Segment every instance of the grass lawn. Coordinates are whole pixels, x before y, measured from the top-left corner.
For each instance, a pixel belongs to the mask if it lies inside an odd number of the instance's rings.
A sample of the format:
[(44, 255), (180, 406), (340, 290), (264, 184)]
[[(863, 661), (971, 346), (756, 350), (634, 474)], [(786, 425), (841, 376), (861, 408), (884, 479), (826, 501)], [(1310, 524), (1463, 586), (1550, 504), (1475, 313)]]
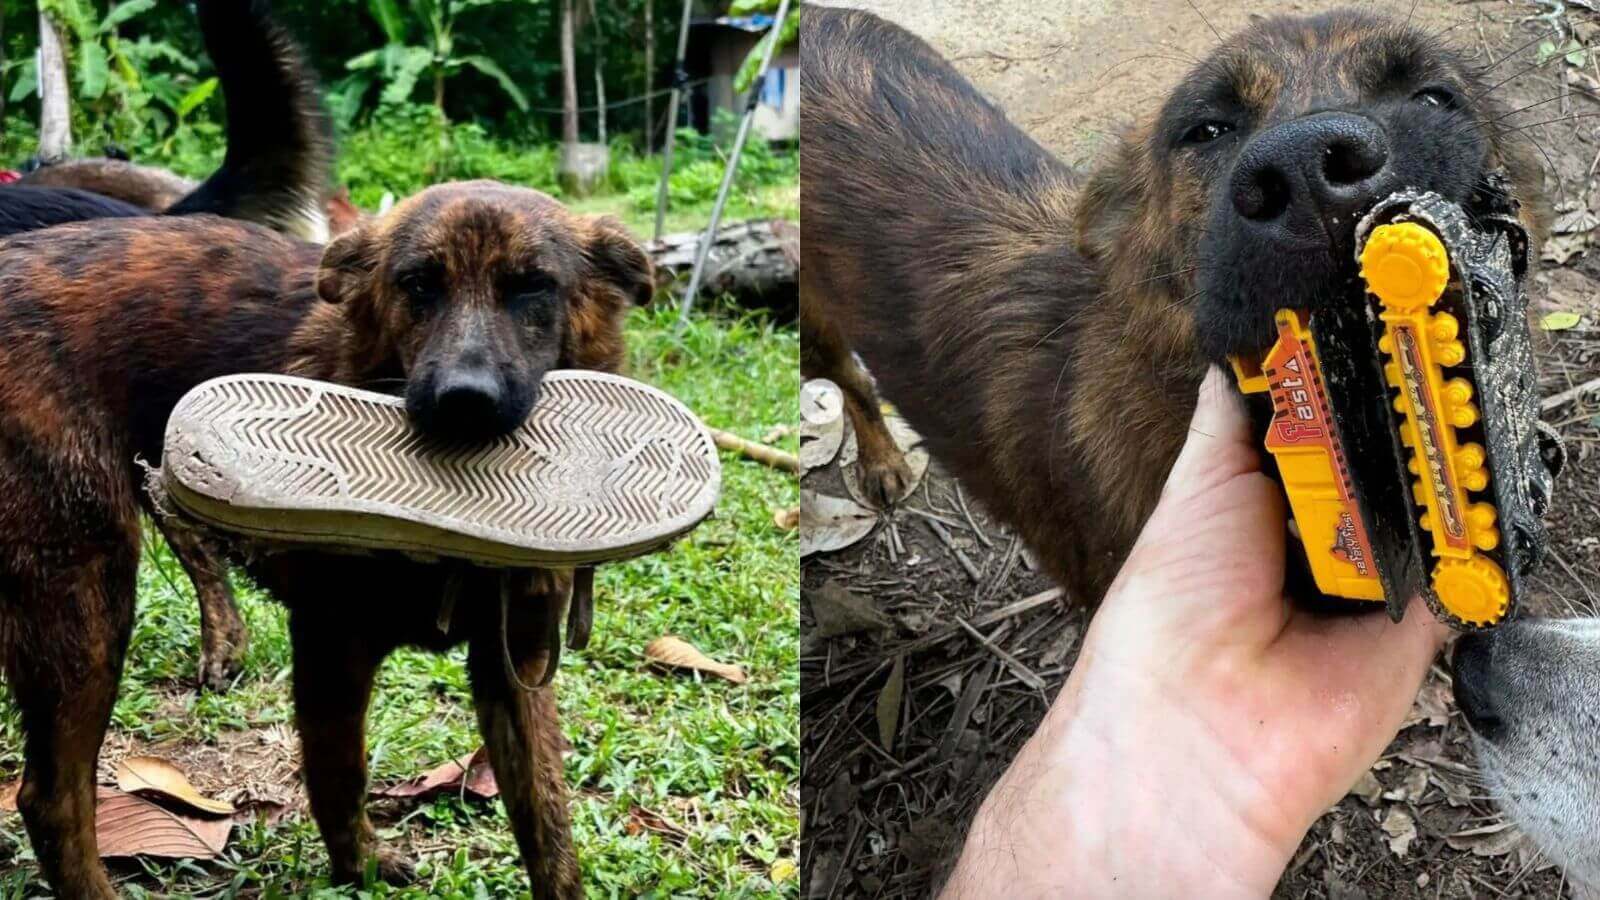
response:
[[(566, 763), (578, 847), (590, 896), (798, 896), (792, 863), (798, 851), (798, 540), (773, 526), (773, 509), (798, 505), (798, 483), (789, 475), (724, 453), (724, 488), (716, 515), (670, 552), (599, 569), (595, 634), (588, 651), (566, 653), (556, 682), (565, 732), (574, 748)], [(279, 796), (290, 804), (282, 820), (237, 826), (220, 861), (118, 863), (112, 870), (126, 896), (525, 897), (525, 878), (500, 805), (447, 796), (419, 804), (373, 806), (378, 829), (420, 862), (421, 882), (404, 890), (373, 884), (358, 892), (328, 888), (326, 855), (299, 788), (289, 692), (290, 657), (283, 609), (244, 582), (237, 585), (252, 638), (245, 674), (225, 696), (195, 693), (199, 614), (190, 586), (164, 545), (150, 541), (140, 573), (140, 611), (101, 772), (126, 753), (153, 754), (177, 761), (201, 789), (226, 798)], [(679, 340), (672, 337), (674, 314), (663, 305), (631, 314), (630, 374), (673, 393), (715, 426), (755, 439), (794, 419), (798, 403), (798, 335), (733, 311), (699, 318)], [(411, 777), (478, 746), (463, 658), (401, 651), (384, 667), (368, 726), (372, 777), (382, 783)], [(718, 660), (742, 664), (751, 676), (746, 685), (660, 672), (643, 665), (642, 648), (661, 634), (678, 634)], [(18, 815), (0, 811), (0, 898), (40, 897), (45, 891)], [(20, 733), (16, 711), (0, 690), (0, 783), (21, 774)], [(627, 215), (630, 225), (644, 233), (649, 216)]]

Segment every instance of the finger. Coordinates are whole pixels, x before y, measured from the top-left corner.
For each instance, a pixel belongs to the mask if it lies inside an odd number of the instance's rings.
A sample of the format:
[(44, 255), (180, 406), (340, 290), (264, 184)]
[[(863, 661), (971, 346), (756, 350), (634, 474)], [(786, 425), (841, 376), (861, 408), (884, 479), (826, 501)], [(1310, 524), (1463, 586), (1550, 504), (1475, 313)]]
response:
[(1186, 441), (1170, 474), (1164, 492), (1182, 496), (1203, 492), (1238, 475), (1259, 471), (1260, 461), (1242, 398), (1234, 387), (1229, 376), (1218, 367), (1210, 367), (1200, 386)]

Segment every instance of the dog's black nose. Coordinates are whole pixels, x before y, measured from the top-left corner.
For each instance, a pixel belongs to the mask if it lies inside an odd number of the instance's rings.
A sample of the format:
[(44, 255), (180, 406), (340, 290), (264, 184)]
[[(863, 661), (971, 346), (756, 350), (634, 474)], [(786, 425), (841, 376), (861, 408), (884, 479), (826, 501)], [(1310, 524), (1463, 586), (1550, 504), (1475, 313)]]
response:
[(501, 431), (500, 422), (505, 390), (501, 379), (490, 369), (483, 367), (464, 367), (446, 370), (440, 374), (435, 385), (433, 401), (433, 418), (441, 431), (469, 438)]
[(1296, 246), (1329, 235), (1352, 235), (1356, 218), (1391, 189), (1388, 142), (1382, 129), (1369, 118), (1353, 114), (1329, 112), (1299, 118), (1276, 126), (1255, 137), (1242, 152), (1231, 179), (1232, 204), (1240, 216), (1275, 233), (1271, 236)]
[(1503, 721), (1495, 703), (1492, 676), (1492, 663), (1495, 632), (1476, 632), (1467, 634), (1457, 640), (1452, 654), (1453, 690), (1456, 702), (1469, 726), (1483, 738), (1493, 740), (1503, 728)]

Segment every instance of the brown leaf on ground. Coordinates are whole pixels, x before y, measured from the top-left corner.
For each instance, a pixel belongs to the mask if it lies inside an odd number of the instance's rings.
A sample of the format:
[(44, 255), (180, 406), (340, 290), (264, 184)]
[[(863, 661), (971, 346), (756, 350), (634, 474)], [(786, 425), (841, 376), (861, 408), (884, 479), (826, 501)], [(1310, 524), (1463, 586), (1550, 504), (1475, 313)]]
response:
[(236, 810), (232, 804), (206, 797), (197, 790), (178, 767), (163, 759), (147, 756), (126, 757), (116, 767), (117, 787), (124, 792), (138, 794), (150, 799), (173, 801), (207, 816), (232, 816)]
[(1414, 819), (1409, 813), (1398, 807), (1391, 807), (1382, 820), (1381, 829), (1389, 837), (1388, 844), (1392, 852), (1398, 857), (1406, 857), (1412, 844), (1418, 836)]
[(419, 776), (389, 787), (372, 790), (372, 796), (390, 799), (424, 799), (443, 794), (465, 794), (484, 801), (498, 796), (498, 787), (484, 747), (474, 752), (444, 763)]
[(841, 550), (858, 542), (873, 530), (879, 519), (878, 513), (849, 499), (831, 496), (807, 490), (801, 490), (801, 555)]
[(781, 508), (774, 511), (773, 518), (775, 526), (784, 531), (792, 531), (798, 527), (800, 520), (800, 507), (791, 508)]
[(644, 649), (644, 655), (652, 662), (666, 667), (692, 670), (715, 675), (735, 684), (745, 684), (749, 678), (741, 667), (719, 662), (709, 657), (688, 642), (676, 636), (666, 635), (653, 641)]
[(893, 753), (893, 748), (898, 729), (900, 711), (904, 692), (905, 660), (903, 654), (896, 656), (889, 676), (877, 699), (876, 714), (880, 743), (886, 752)]
[(1466, 830), (1447, 836), (1445, 840), (1452, 849), (1470, 851), (1473, 855), (1481, 857), (1496, 857), (1505, 855), (1518, 848), (1524, 839), (1524, 834), (1512, 823), (1508, 821)]
[(635, 805), (630, 808), (629, 817), (623, 827), (629, 836), (637, 836), (646, 832), (659, 834), (672, 843), (680, 845), (687, 840), (688, 832), (685, 828), (673, 822), (662, 815), (646, 808)]
[(97, 791), (96, 818), (96, 837), (101, 857), (155, 857), (177, 859), (213, 859), (225, 848), (233, 823), (231, 818), (202, 818), (171, 811), (141, 797), (110, 788), (100, 787)]
[(17, 797), (22, 781), (18, 779), (0, 785), (0, 812), (18, 812)]
[(824, 639), (866, 631), (880, 631), (892, 627), (891, 619), (875, 607), (871, 599), (852, 592), (830, 578), (816, 590), (808, 592), (808, 600), (815, 623), (814, 635)]

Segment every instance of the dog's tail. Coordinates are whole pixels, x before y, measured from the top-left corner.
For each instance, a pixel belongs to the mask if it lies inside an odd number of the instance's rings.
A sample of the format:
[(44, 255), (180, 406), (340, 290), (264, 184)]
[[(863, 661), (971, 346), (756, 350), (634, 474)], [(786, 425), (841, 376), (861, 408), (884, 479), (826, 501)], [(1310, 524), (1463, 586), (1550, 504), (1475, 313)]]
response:
[(227, 154), (221, 167), (192, 192), (165, 211), (169, 215), (208, 213), (247, 220), (313, 238), (326, 236), (322, 205), (330, 185), (334, 151), (331, 123), (322, 105), (313, 72), (289, 34), (271, 18), (268, 0), (198, 0), (199, 17), (204, 43), (216, 68), (226, 107)]

